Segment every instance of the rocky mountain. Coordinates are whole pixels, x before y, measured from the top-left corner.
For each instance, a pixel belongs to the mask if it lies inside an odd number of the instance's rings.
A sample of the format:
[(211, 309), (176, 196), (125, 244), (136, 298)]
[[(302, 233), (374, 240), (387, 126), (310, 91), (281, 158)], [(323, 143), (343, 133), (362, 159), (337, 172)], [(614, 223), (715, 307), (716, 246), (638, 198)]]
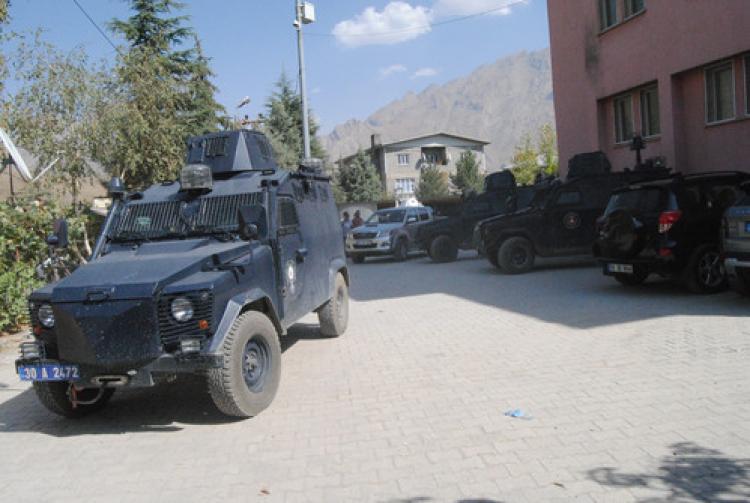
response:
[(483, 139), (491, 142), (486, 151), (489, 171), (497, 170), (511, 159), (516, 145), (526, 132), (535, 137), (539, 127), (547, 123), (554, 124), (552, 85), (549, 49), (535, 52), (522, 52), (480, 67), (469, 75), (439, 86), (434, 85), (417, 94), (409, 93), (402, 98), (387, 105), (365, 120), (351, 120), (337, 127), (322, 140), (332, 160), (355, 153), (357, 149), (369, 147), (371, 134), (380, 134), (384, 142), (393, 141), (436, 132), (444, 132)]

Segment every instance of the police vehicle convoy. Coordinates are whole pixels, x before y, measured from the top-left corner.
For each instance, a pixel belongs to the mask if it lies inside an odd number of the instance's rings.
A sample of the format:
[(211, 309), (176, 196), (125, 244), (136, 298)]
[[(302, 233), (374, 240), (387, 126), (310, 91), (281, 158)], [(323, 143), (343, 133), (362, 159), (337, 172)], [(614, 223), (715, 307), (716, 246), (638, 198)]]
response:
[[(157, 184), (141, 192), (126, 192), (117, 178), (109, 185), (113, 204), (100, 233), (91, 260), (60, 281), (43, 286), (29, 298), (34, 340), (23, 344), (15, 367), (21, 379), (31, 381), (41, 403), (53, 412), (68, 417), (78, 417), (102, 408), (118, 387), (149, 387), (183, 372), (204, 375), (209, 393), (220, 411), (230, 416), (251, 417), (267, 408), (276, 394), (281, 374), (280, 338), (294, 322), (311, 312), (317, 312), (322, 335), (335, 338), (345, 332), (348, 322), (349, 278), (331, 182), (311, 165), (292, 173), (278, 168), (267, 138), (256, 131), (234, 131), (196, 137), (189, 140), (187, 161), (179, 182)], [(60, 234), (49, 239), (50, 246), (64, 245), (68, 237)]]

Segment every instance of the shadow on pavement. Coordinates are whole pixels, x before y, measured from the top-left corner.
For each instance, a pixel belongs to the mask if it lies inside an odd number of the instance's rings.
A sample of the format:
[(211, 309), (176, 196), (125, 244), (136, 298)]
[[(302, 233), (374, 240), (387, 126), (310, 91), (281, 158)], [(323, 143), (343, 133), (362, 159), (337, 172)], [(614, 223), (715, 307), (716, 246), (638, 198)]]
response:
[(374, 262), (370, 265), (350, 265), (352, 280), (352, 298), (362, 302), (437, 294), (444, 294), (535, 318), (547, 322), (560, 324), (576, 328), (591, 328), (675, 315), (743, 317), (747, 315), (749, 300), (732, 292), (702, 296), (689, 293), (681, 285), (652, 276), (647, 283), (636, 287), (624, 287), (611, 278), (603, 275), (598, 265), (589, 258), (542, 259), (532, 272), (517, 276), (502, 274), (486, 260), (468, 252), (461, 255), (461, 260), (447, 264), (434, 263), (427, 258), (414, 259), (404, 263)]
[[(413, 497), (411, 498), (405, 498), (386, 500), (389, 503), (428, 503), (436, 500), (430, 497)], [(458, 500), (454, 503), (502, 503), (501, 501), (490, 499), (481, 498), (477, 499), (471, 498), (464, 499)]]
[[(202, 425), (217, 425), (235, 423), (242, 420), (225, 416), (217, 410), (208, 394), (204, 379), (195, 375), (181, 375), (173, 382), (159, 385), (152, 388), (118, 390), (109, 405), (100, 412), (90, 416), (74, 420), (59, 417), (48, 411), (39, 403), (33, 389), (28, 389), (9, 399), (0, 403), (0, 433), (36, 432), (58, 437), (97, 434), (114, 434), (148, 432), (179, 432), (184, 428), (179, 424)], [(299, 341), (321, 339), (318, 326), (301, 324), (290, 327), (289, 336), (282, 338), (282, 351), (286, 351)]]
[(589, 471), (589, 477), (599, 484), (622, 488), (642, 488), (668, 492), (670, 496), (650, 499), (645, 501), (695, 501), (717, 503), (743, 501), (750, 501), (750, 459), (731, 459), (718, 450), (702, 447), (693, 443), (687, 442), (670, 445), (673, 455), (664, 457), (656, 473), (646, 474), (621, 473), (612, 468), (600, 468)]

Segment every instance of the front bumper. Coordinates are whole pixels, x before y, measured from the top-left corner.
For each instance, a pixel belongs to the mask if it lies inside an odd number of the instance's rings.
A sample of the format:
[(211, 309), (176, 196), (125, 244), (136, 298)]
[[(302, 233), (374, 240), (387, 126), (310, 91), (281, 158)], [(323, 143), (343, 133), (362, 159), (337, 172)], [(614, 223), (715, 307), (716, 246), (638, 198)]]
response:
[(350, 256), (385, 256), (393, 254), (393, 246), (392, 239), (388, 237), (365, 240), (355, 240), (351, 239), (346, 241), (346, 253)]
[[(105, 368), (88, 365), (82, 365), (75, 362), (63, 361), (45, 358), (20, 358), (15, 361), (15, 368), (18, 375), (20, 366), (33, 366), (45, 364), (58, 364), (79, 365), (80, 375), (77, 384), (82, 387), (99, 387), (103, 386), (132, 387), (152, 387), (159, 381), (160, 376), (183, 373), (194, 373), (223, 366), (223, 357), (219, 355), (206, 354), (184, 355), (174, 355), (166, 354), (143, 366), (122, 371), (110, 371)], [(111, 384), (105, 384), (106, 380), (111, 378)]]
[(730, 277), (734, 277), (738, 276), (738, 270), (750, 270), (750, 259), (743, 259), (735, 257), (729, 257), (725, 259), (725, 268), (727, 273)]

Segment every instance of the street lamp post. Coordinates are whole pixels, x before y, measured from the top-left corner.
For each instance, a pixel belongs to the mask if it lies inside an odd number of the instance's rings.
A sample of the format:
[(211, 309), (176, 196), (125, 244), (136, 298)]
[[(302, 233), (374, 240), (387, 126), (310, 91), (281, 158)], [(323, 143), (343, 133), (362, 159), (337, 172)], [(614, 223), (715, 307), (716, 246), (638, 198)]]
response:
[(296, 4), (296, 16), (294, 26), (297, 32), (299, 69), (299, 77), (300, 93), (302, 113), (304, 156), (305, 160), (311, 159), (311, 149), (309, 125), (306, 85), (306, 77), (304, 57), (304, 47), (303, 40), (302, 25), (314, 22), (314, 8), (311, 4), (307, 3), (302, 0), (295, 0)]

